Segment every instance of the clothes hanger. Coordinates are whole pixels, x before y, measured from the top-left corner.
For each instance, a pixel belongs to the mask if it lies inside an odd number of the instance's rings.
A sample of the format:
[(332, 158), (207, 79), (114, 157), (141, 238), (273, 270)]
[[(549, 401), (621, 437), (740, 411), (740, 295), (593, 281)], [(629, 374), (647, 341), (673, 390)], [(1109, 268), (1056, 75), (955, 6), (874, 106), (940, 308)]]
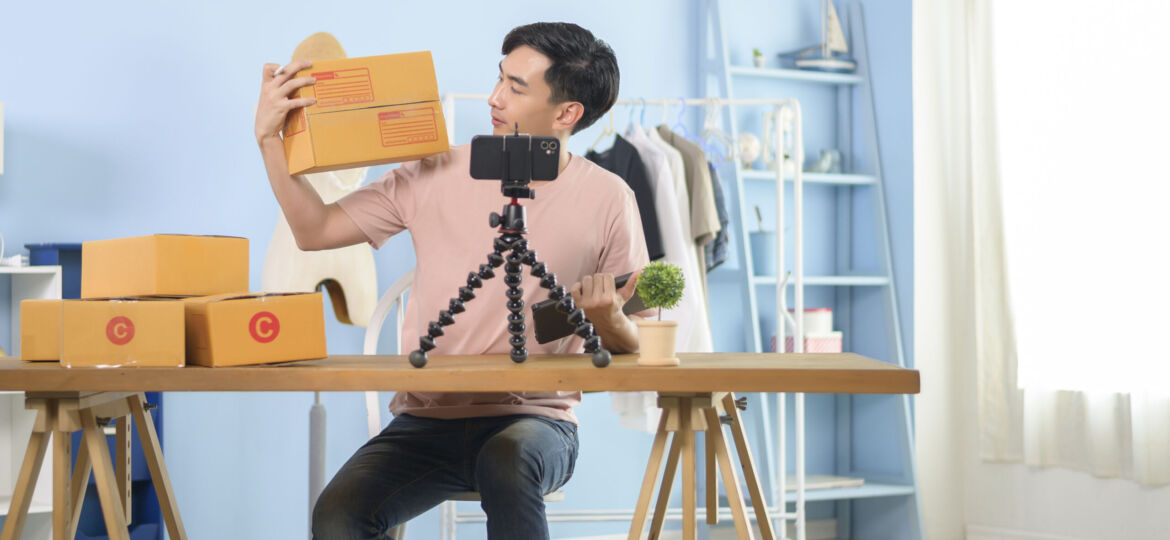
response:
[[(645, 130), (645, 115), (647, 103), (645, 98), (639, 98), (640, 104), (631, 104), (631, 120), (626, 131), (627, 135), (634, 133), (635, 124), (640, 130)], [(641, 109), (640, 116), (640, 120), (636, 125), (633, 121), (633, 114), (640, 105)]]
[(687, 107), (685, 99), (680, 97), (679, 99), (681, 108), (675, 124), (671, 129), (682, 136), (683, 138), (690, 139), (694, 139), (690, 135), (683, 121), (684, 115)]
[[(735, 160), (736, 149), (729, 135), (721, 129), (719, 119), (722, 109), (717, 99), (711, 97), (708, 101), (708, 108), (703, 127), (702, 136), (705, 142), (704, 148), (716, 156), (716, 162), (723, 162)], [(722, 142), (722, 147), (718, 144)]]
[(604, 125), (602, 131), (598, 137), (588, 149), (587, 152), (593, 152), (598, 144), (608, 135), (616, 135), (616, 131), (614, 129), (614, 115), (612, 107), (608, 114), (608, 124)]

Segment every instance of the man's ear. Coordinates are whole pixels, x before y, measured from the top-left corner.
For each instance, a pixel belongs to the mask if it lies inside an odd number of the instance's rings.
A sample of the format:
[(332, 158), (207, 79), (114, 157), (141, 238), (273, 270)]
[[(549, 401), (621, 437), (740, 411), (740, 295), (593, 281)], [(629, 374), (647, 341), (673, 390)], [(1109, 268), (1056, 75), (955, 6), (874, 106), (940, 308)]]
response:
[(584, 108), (582, 104), (578, 102), (565, 102), (558, 106), (557, 114), (554, 120), (554, 130), (567, 130), (572, 131), (573, 127), (581, 118), (584, 112)]

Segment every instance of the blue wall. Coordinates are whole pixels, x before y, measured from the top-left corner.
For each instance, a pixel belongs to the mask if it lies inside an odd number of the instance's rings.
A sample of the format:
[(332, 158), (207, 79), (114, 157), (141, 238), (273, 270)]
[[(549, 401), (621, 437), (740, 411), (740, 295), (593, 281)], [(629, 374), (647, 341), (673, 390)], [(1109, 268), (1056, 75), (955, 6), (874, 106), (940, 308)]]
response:
[[(5, 102), (5, 173), (0, 178), (0, 228), (11, 250), (28, 242), (81, 241), (164, 232), (239, 235), (251, 239), (252, 287), (257, 288), (265, 249), (278, 212), (251, 132), (261, 64), (287, 61), (293, 47), (306, 36), (321, 29), (336, 34), (351, 56), (429, 49), (434, 53), (440, 91), (488, 93), (494, 81), (501, 37), (514, 26), (537, 20), (568, 20), (589, 28), (615, 48), (623, 75), (622, 97), (669, 97), (699, 94), (697, 60), (698, 0), (601, 1), (580, 4), (516, 1), (505, 4), (472, 2), (236, 2), (8, 3), (0, 14), (0, 101)], [(206, 394), (171, 393), (166, 396), (166, 454), (187, 527), (192, 538), (294, 538), (305, 533), (308, 412), (311, 393)], [(870, 1), (866, 5), (887, 179), (890, 185), (895, 257), (906, 343), (910, 343), (911, 224), (910, 1)], [(594, 394), (581, 407), (583, 450), (567, 501), (556, 508), (632, 508), (651, 437), (618, 428), (606, 394)], [(777, 3), (754, 0), (727, 2), (732, 60), (745, 64), (753, 46), (772, 54), (816, 41), (819, 1)], [(324, 396), (329, 412), (328, 470), (331, 474), (365, 438), (361, 394), (339, 393)], [(712, 303), (717, 342), (723, 350), (742, 350), (742, 312), (733, 289), (733, 301)], [(414, 264), (408, 237), (401, 235), (375, 254), (383, 289)], [(486, 104), (461, 104), (456, 143), (488, 129)], [(331, 322), (327, 328), (330, 353), (360, 353), (362, 330)], [(815, 153), (831, 135), (832, 116), (809, 115), (806, 127), (809, 154)], [(622, 524), (554, 525), (554, 536), (620, 533)], [(417, 538), (436, 537), (436, 513), (429, 514), (412, 527)], [(580, 153), (596, 136), (596, 127), (575, 138), (571, 148)], [(0, 283), (0, 305), (7, 304), (8, 283)], [(627, 111), (618, 109), (618, 126), (623, 130)], [(7, 310), (0, 310), (0, 328), (7, 328)], [(820, 98), (809, 94), (807, 112)], [(9, 346), (7, 333), (0, 333), (0, 345)], [(646, 121), (661, 117), (651, 108)], [(480, 527), (467, 527), (474, 538)]]

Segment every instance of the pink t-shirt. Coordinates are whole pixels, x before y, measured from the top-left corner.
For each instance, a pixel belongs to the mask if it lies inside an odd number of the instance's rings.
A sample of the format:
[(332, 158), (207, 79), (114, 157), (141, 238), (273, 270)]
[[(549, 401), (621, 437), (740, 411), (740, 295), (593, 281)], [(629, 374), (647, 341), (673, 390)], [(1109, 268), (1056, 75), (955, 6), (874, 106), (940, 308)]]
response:
[[(418, 263), (404, 319), (402, 353), (416, 349), (419, 336), (466, 284), (467, 275), (485, 263), (499, 232), (488, 223), (490, 212), (500, 212), (509, 200), (500, 193), (500, 181), (475, 180), (469, 176), (470, 146), (463, 145), (424, 160), (406, 163), (337, 202), (377, 248), (391, 236), (405, 229), (410, 231)], [(592, 273), (626, 274), (642, 267), (649, 261), (634, 194), (620, 178), (580, 156), (572, 155), (568, 165), (555, 181), (542, 184), (535, 188), (536, 199), (519, 201), (526, 209), (529, 246), (557, 277), (557, 283), (567, 288)], [(572, 408), (581, 402), (581, 392), (454, 393), (448, 392), (398, 392), (389, 406), (392, 413), (437, 418), (450, 418), (534, 414), (576, 422)], [(456, 324), (446, 327), (431, 354), (506, 354), (510, 352), (503, 265), (466, 304), (466, 311), (455, 315)], [(525, 265), (523, 277), (527, 343), (529, 354), (583, 353), (583, 340), (575, 335), (542, 345), (534, 339), (530, 305), (547, 298), (547, 293)]]

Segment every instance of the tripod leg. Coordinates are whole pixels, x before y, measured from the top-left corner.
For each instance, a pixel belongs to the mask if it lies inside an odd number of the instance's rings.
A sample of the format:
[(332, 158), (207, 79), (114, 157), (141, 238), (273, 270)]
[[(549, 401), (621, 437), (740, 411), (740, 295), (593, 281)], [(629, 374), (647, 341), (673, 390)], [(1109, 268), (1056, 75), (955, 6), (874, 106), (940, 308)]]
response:
[(540, 286), (549, 290), (548, 297), (557, 301), (557, 309), (566, 315), (567, 320), (576, 327), (574, 333), (585, 340), (584, 348), (586, 352), (591, 353), (593, 364), (597, 367), (605, 367), (610, 363), (612, 356), (610, 352), (603, 348), (601, 338), (596, 333), (593, 325), (587, 318), (582, 309), (576, 307), (572, 297), (564, 287), (557, 285), (555, 274), (549, 271), (544, 263), (537, 260), (536, 251), (525, 249), (523, 256), (523, 262), (531, 267), (531, 275), (541, 278)]
[(522, 281), (522, 263), (527, 243), (522, 237), (515, 237), (510, 243), (513, 251), (505, 257), (505, 273), (504, 282), (508, 288), (506, 292), (507, 301), (506, 306), (509, 313), (508, 319), (509, 323), (508, 328), (510, 334), (509, 343), (512, 347), (510, 354), (511, 360), (516, 363), (521, 363), (527, 360), (528, 354), (526, 348), (525, 323), (523, 289), (519, 287)]
[(507, 247), (502, 248), (501, 239), (497, 238), (494, 252), (488, 255), (488, 263), (480, 265), (478, 271), (469, 273), (466, 286), (459, 288), (459, 293), (457, 297), (450, 300), (448, 309), (440, 311), (438, 321), (428, 323), (427, 334), (419, 338), (419, 348), (411, 352), (409, 356), (410, 363), (417, 368), (424, 367), (428, 361), (426, 353), (436, 347), (435, 340), (444, 334), (443, 327), (452, 325), (455, 321), (454, 315), (465, 311), (465, 303), (475, 298), (474, 290), (483, 286), (483, 280), (492, 278), (495, 274), (493, 269), (504, 263), (504, 257), (500, 254)]

